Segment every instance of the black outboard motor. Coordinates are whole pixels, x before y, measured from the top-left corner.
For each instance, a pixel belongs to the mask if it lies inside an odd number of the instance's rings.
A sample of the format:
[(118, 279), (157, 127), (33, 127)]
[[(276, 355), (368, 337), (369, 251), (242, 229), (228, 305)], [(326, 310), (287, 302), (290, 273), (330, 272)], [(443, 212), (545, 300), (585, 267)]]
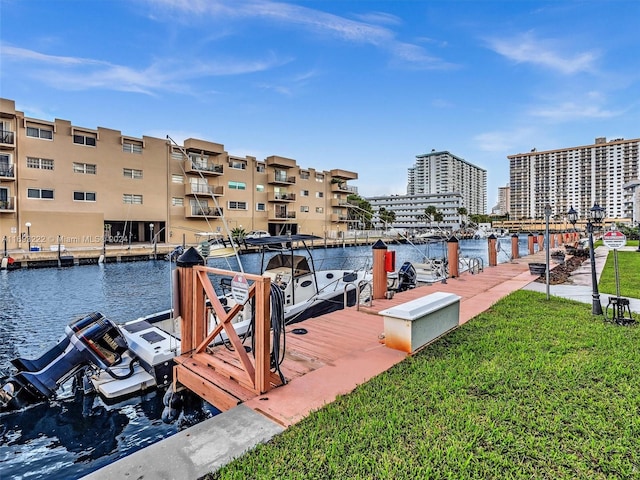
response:
[(406, 290), (415, 288), (417, 280), (417, 274), (414, 266), (409, 262), (405, 262), (401, 267), (398, 273), (398, 285), (396, 291), (401, 292)]
[(0, 408), (5, 407), (15, 399), (17, 404), (23, 401), (35, 401), (54, 398), (59, 387), (83, 367), (90, 364), (108, 371), (120, 362), (123, 354), (127, 349), (127, 343), (116, 325), (100, 313), (96, 312), (73, 321), (65, 328), (66, 336), (56, 345), (37, 359), (31, 360), (21, 358), (13, 359), (12, 364), (19, 370), (5, 384), (0, 390)]

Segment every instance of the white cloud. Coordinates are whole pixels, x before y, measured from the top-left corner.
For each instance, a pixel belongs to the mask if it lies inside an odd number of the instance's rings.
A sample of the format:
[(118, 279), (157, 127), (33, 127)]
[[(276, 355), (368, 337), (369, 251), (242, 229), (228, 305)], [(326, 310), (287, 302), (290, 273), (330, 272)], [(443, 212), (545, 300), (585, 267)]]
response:
[(599, 106), (585, 103), (563, 102), (556, 105), (552, 105), (533, 109), (529, 114), (557, 121), (563, 121), (580, 119), (609, 118), (616, 117), (624, 112), (603, 109)]
[(590, 72), (594, 70), (598, 56), (597, 52), (589, 51), (574, 53), (563, 53), (558, 50), (558, 42), (550, 40), (537, 39), (530, 31), (516, 37), (506, 38), (493, 38), (488, 40), (489, 47), (497, 53), (517, 63), (528, 63), (541, 66), (567, 75), (582, 72)]

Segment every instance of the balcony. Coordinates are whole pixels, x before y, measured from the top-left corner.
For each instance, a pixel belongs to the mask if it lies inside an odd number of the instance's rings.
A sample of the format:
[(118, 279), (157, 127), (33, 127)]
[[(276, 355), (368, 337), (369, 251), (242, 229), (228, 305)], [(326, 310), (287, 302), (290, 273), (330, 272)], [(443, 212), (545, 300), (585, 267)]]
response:
[(332, 198), (330, 203), (331, 207), (348, 207), (349, 204), (347, 200), (345, 199)]
[(15, 133), (12, 131), (4, 130), (0, 130), (0, 143), (4, 145), (15, 145)]
[(287, 212), (270, 212), (269, 215), (269, 220), (272, 221), (295, 220), (296, 218), (296, 212), (294, 211), (289, 211)]
[(8, 179), (11, 180), (15, 180), (15, 178), (14, 165), (2, 165), (4, 166), (0, 166), (0, 180), (4, 180)]
[(294, 193), (278, 192), (269, 192), (268, 197), (268, 202), (293, 202), (296, 200), (296, 196)]
[(296, 183), (296, 177), (294, 176), (290, 176), (278, 174), (274, 174), (273, 176), (270, 176), (269, 180), (269, 184), (284, 185), (291, 185)]
[(199, 174), (213, 176), (223, 175), (223, 165), (211, 162), (195, 162), (190, 159), (185, 161), (185, 174)]
[(335, 223), (342, 222), (346, 222), (348, 219), (347, 215), (339, 214), (331, 214), (330, 219), (331, 222)]
[(0, 214), (5, 213), (13, 213), (16, 211), (15, 206), (15, 197), (10, 197), (5, 200), (0, 200)]
[(328, 173), (332, 176), (331, 177), (343, 180), (354, 180), (358, 179), (358, 174), (355, 172), (339, 169), (333, 169)]
[(185, 218), (218, 218), (223, 216), (223, 209), (217, 207), (201, 205), (202, 206), (194, 205), (185, 206)]
[(185, 195), (188, 196), (220, 196), (224, 195), (224, 186), (213, 186), (209, 185), (188, 183), (189, 184), (185, 184)]

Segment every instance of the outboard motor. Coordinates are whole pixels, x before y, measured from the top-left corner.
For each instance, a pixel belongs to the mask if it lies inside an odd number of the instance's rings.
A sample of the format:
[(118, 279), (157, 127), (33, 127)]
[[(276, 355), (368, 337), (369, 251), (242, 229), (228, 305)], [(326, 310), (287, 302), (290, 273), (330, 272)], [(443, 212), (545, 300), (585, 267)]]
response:
[(59, 343), (37, 359), (31, 360), (21, 358), (13, 359), (12, 364), (19, 370), (5, 384), (0, 390), (0, 407), (5, 407), (15, 399), (17, 404), (21, 401), (35, 401), (54, 398), (59, 387), (83, 367), (92, 364), (109, 372), (111, 367), (118, 364), (127, 348), (127, 342), (115, 324), (97, 311), (85, 317), (81, 317), (71, 322), (65, 329), (66, 335)]
[(401, 292), (406, 290), (415, 288), (417, 280), (417, 274), (414, 266), (409, 262), (405, 262), (401, 267), (398, 273), (398, 283), (396, 291)]

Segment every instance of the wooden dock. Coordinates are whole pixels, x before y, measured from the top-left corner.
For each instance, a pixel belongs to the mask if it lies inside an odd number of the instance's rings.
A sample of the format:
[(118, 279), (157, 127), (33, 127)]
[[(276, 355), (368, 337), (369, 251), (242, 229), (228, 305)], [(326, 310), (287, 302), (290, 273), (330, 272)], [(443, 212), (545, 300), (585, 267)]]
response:
[[(287, 382), (280, 386), (272, 373), (270, 386), (263, 393), (230, 383), (234, 378), (228, 378), (215, 386), (230, 394), (231, 402), (218, 406), (222, 411), (242, 403), (285, 427), (297, 422), (313, 411), (334, 400), (338, 396), (352, 391), (356, 386), (385, 371), (407, 357), (406, 353), (388, 348), (384, 345), (384, 318), (377, 312), (435, 292), (455, 293), (461, 297), (459, 324), (463, 324), (483, 311), (508, 294), (523, 287), (537, 278), (529, 273), (527, 262), (542, 260), (544, 251), (531, 256), (488, 268), (477, 274), (466, 273), (457, 278), (395, 294), (393, 298), (375, 300), (371, 306), (352, 307), (286, 327), (286, 351), (280, 368)], [(218, 365), (225, 365), (228, 372), (242, 369), (238, 355), (219, 345), (209, 352)], [(305, 334), (294, 334), (297, 329), (304, 329)], [(183, 357), (181, 364), (192, 361)], [(199, 359), (198, 364), (206, 363), (207, 359)]]

